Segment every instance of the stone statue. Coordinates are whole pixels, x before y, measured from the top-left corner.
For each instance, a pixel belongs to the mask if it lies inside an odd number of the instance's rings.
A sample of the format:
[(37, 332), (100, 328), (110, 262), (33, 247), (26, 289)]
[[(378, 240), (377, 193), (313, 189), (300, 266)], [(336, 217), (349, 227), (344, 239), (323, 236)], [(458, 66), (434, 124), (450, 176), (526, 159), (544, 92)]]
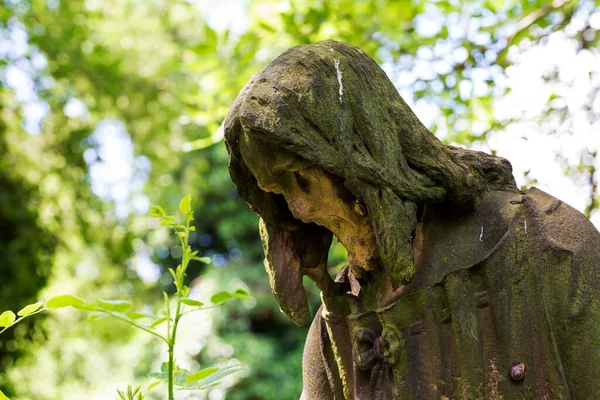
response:
[[(230, 173), (239, 193), (260, 217), (260, 229), (272, 291), (282, 310), (298, 325), (311, 321), (302, 279), (305, 274), (321, 289), (323, 304), (312, 323), (304, 351), (302, 399), (600, 399), (600, 234), (582, 214), (538, 189), (518, 191), (507, 159), (444, 145), (429, 132), (407, 106), (381, 68), (364, 51), (344, 43), (327, 41), (289, 49), (251, 79), (235, 102), (225, 121), (225, 138), (230, 157)], [(348, 250), (348, 263), (333, 280), (325, 265), (333, 234)]]

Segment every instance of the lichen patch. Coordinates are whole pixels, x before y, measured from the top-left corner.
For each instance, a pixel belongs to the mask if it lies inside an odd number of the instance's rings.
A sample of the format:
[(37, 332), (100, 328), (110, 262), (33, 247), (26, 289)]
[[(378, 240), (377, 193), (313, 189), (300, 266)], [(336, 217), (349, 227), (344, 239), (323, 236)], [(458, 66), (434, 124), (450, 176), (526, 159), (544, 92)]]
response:
[(339, 67), (341, 61), (334, 58), (334, 63), (336, 71), (338, 83), (339, 83), (339, 98), (340, 104), (343, 104), (343, 90), (342, 73)]

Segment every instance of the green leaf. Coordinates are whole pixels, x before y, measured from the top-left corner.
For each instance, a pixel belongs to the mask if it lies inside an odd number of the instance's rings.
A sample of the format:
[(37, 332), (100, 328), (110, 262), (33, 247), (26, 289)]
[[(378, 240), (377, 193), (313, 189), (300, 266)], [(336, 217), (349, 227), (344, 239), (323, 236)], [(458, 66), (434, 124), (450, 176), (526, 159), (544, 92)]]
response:
[(134, 320), (145, 318), (150, 318), (154, 319), (158, 317), (157, 316), (151, 313), (146, 312), (130, 311), (125, 314), (131, 319)]
[(25, 317), (37, 311), (43, 304), (43, 302), (36, 302), (38, 303), (31, 304), (26, 306), (19, 311), (18, 311), (17, 315), (20, 316)]
[[(175, 383), (176, 385), (185, 387), (185, 379), (192, 373), (175, 365), (174, 367)], [(161, 381), (168, 382), (168, 363), (164, 362), (161, 366), (161, 372), (155, 372), (148, 374), (148, 376), (157, 379)]]
[(165, 211), (161, 207), (157, 205), (153, 205), (150, 209), (150, 213), (149, 211), (150, 216), (157, 217), (162, 217), (165, 215)]
[(184, 285), (182, 289), (181, 294), (183, 297), (187, 297), (188, 296), (190, 292), (190, 288), (188, 286)]
[(98, 305), (102, 308), (106, 310), (118, 312), (125, 312), (131, 308), (131, 304), (124, 300), (116, 300), (98, 298)]
[(0, 392), (0, 400), (10, 400), (1, 390)]
[(165, 216), (161, 218), (160, 223), (164, 226), (168, 226), (172, 225), (175, 221), (175, 218), (170, 216)]
[(176, 283), (177, 281), (177, 277), (175, 271), (171, 268), (167, 269), (173, 278)]
[(188, 215), (191, 211), (191, 196), (188, 194), (182, 198), (179, 204), (179, 209), (183, 214)]
[(87, 320), (91, 322), (97, 320), (101, 318), (104, 318), (108, 316), (109, 315), (103, 312), (95, 312), (89, 315), (88, 314)]
[(109, 311), (109, 316), (116, 317), (114, 318), (121, 319), (127, 321), (131, 321), (131, 319), (125, 314), (118, 311)]
[(168, 318), (170, 315), (170, 301), (167, 293), (163, 291), (163, 296), (165, 307), (165, 311)]
[(246, 300), (250, 300), (251, 299), (248, 292), (245, 290), (241, 288), (239, 288), (233, 293), (232, 298), (237, 298)]
[(94, 305), (87, 303), (80, 299), (74, 296), (70, 295), (60, 295), (52, 298), (46, 303), (46, 308), (52, 309), (68, 307), (70, 306), (82, 310), (94, 310)]
[(10, 311), (4, 311), (0, 316), (0, 327), (6, 327), (11, 326), (14, 322), (16, 318), (14, 312)]
[(168, 318), (167, 317), (163, 317), (154, 321), (150, 326), (150, 328), (153, 328), (161, 324), (166, 321), (167, 321)]
[(198, 381), (194, 382), (190, 382), (186, 384), (186, 389), (197, 389), (202, 390), (215, 385), (219, 383), (225, 377), (246, 368), (240, 364), (236, 364), (219, 369), (215, 372), (210, 373), (207, 377)]
[(214, 304), (219, 304), (231, 299), (237, 298), (240, 299), (249, 300), (250, 297), (247, 291), (239, 287), (234, 293), (230, 293), (226, 291), (219, 292), (211, 297), (211, 302)]
[(188, 306), (201, 307), (205, 304), (201, 302), (196, 300), (185, 298), (187, 299), (181, 299), (180, 302)]
[(210, 367), (201, 370), (188, 376), (186, 379), (186, 383), (195, 382), (201, 380), (214, 373), (220, 370), (218, 369), (220, 368)]
[(224, 302), (232, 298), (232, 294), (226, 291), (222, 291), (218, 293), (217, 293), (211, 297), (211, 302), (214, 304), (219, 304)]
[(168, 382), (168, 372), (152, 372), (147, 374), (147, 376), (151, 378), (157, 379), (164, 382)]
[(156, 381), (154, 382), (150, 383), (147, 390), (149, 391), (156, 387), (157, 386), (162, 382), (160, 381)]
[(123, 400), (127, 400), (125, 395), (122, 391), (118, 390), (117, 390), (119, 397)]
[(191, 258), (194, 260), (196, 260), (203, 263), (208, 264), (211, 262), (211, 258), (209, 257), (195, 257), (195, 256)]

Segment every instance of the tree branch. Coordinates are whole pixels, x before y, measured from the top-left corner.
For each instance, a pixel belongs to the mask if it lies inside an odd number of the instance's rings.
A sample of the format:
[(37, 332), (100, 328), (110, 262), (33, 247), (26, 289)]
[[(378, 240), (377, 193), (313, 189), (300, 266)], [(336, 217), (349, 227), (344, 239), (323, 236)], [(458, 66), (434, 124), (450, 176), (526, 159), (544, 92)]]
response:
[(552, 3), (536, 10), (533, 12), (527, 15), (518, 22), (514, 32), (507, 38), (507, 48), (517, 35), (528, 28), (541, 18), (543, 18), (552, 12), (562, 7), (573, 0), (554, 0)]

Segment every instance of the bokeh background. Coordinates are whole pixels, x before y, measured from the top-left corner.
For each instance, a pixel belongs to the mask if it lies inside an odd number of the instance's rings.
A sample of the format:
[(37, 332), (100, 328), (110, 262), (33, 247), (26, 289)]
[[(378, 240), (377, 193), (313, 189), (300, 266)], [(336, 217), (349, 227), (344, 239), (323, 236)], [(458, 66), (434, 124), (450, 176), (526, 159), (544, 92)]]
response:
[[(202, 393), (179, 393), (179, 399), (297, 399), (301, 391), (301, 354), (307, 327), (295, 327), (280, 312), (270, 294), (255, 217), (238, 197), (227, 173), (227, 156), (220, 128), (229, 106), (248, 79), (288, 47), (332, 38), (360, 46), (380, 63), (414, 111), (442, 142), (492, 152), (510, 159), (519, 185), (539, 187), (576, 207), (600, 227), (600, 154), (600, 3), (590, 0), (437, 0), (250, 1), (246, 0), (0, 0), (0, 310), (15, 309), (41, 298), (66, 292), (86, 298), (127, 298), (144, 310), (158, 307), (162, 290), (173, 290), (166, 268), (176, 265), (182, 250), (171, 235), (147, 214), (150, 204), (159, 204), (172, 213), (183, 194), (192, 194), (197, 228), (191, 244), (213, 263), (191, 267), (193, 296), (203, 300), (219, 290), (248, 289), (254, 300), (234, 303), (183, 321), (176, 361), (191, 370), (237, 358), (250, 369), (227, 379), (224, 384)], [(148, 384), (147, 373), (158, 368), (167, 355), (160, 343), (140, 332), (110, 321), (87, 322), (86, 316), (71, 309), (38, 315), (0, 338), (0, 389), (16, 400), (117, 399), (116, 390), (134, 382)], [(331, 273), (344, 262), (345, 251), (337, 244), (331, 249)], [(314, 311), (318, 303), (318, 291), (307, 282)], [(163, 399), (161, 387), (153, 390), (148, 398)]]

